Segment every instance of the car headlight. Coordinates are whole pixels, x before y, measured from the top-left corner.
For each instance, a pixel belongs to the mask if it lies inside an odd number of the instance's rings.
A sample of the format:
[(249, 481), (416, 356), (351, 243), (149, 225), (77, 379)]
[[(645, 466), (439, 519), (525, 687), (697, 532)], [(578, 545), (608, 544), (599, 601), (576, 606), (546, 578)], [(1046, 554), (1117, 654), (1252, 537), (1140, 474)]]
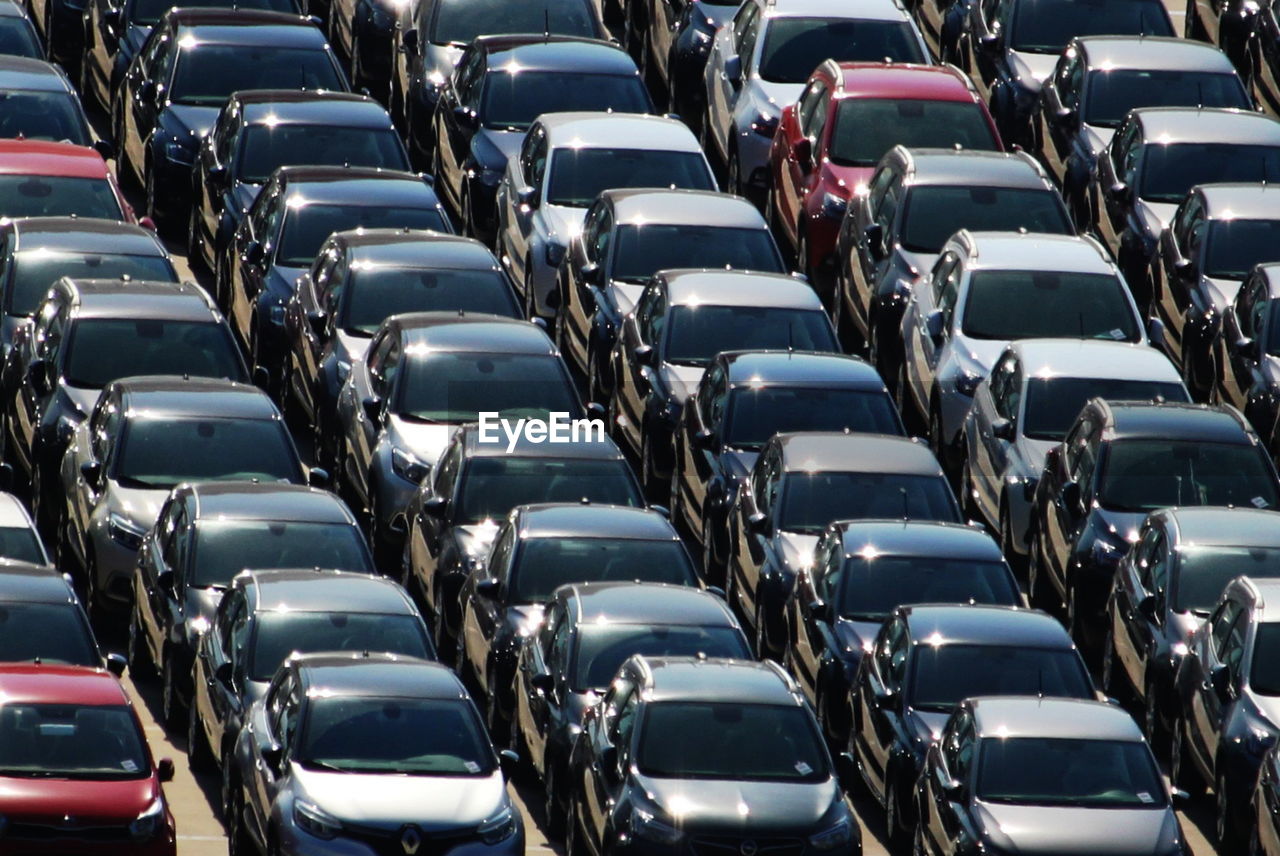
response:
[(147, 531), (143, 526), (116, 512), (112, 512), (108, 518), (108, 533), (113, 541), (129, 550), (138, 550)]
[(166, 143), (164, 147), (165, 154), (167, 158), (175, 163), (186, 166), (190, 166), (194, 160), (194, 152), (175, 140)]
[(391, 456), (393, 472), (399, 477), (415, 484), (419, 484), (431, 471), (430, 465), (426, 464), (410, 453), (398, 448), (394, 448)]
[(842, 219), (847, 209), (847, 199), (836, 194), (825, 192), (823, 198), (821, 212), (824, 217), (835, 219)]
[(483, 823), (478, 827), (477, 832), (485, 844), (496, 844), (509, 838), (516, 833), (518, 826), (518, 820), (509, 805), (502, 809), (500, 813), (493, 818)]
[(667, 846), (677, 844), (682, 839), (683, 833), (672, 824), (660, 819), (654, 814), (639, 808), (635, 808), (632, 815), (632, 832), (638, 838)]
[(814, 848), (821, 850), (829, 850), (848, 845), (852, 839), (852, 829), (848, 818), (843, 818), (827, 828), (810, 836), (809, 841)]
[(165, 812), (165, 804), (162, 796), (157, 796), (150, 805), (129, 824), (129, 834), (135, 841), (143, 841), (156, 836), (164, 828)]
[(546, 263), (553, 267), (558, 267), (562, 261), (566, 252), (566, 246), (555, 242), (547, 242), (545, 250), (545, 255)]
[(341, 829), (341, 822), (312, 803), (299, 799), (295, 802), (294, 813), (294, 820), (298, 827), (315, 837), (328, 840), (334, 838)]

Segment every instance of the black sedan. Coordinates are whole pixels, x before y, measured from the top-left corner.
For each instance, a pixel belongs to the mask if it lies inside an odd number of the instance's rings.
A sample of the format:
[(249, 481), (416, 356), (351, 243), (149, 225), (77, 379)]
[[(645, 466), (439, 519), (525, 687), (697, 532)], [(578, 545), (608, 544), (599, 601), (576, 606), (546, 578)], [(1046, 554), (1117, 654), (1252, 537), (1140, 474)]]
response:
[(20, 138), (70, 142), (83, 146), (94, 145), (105, 158), (111, 155), (110, 143), (101, 142), (96, 145), (78, 96), (61, 68), (38, 59), (0, 55), (0, 138)]
[(20, 4), (14, 0), (6, 0), (0, 4), (0, 52), (6, 55), (27, 57), (35, 59), (44, 59), (45, 55), (43, 44), (28, 15), (24, 4)]
[(1272, 431), (1277, 421), (1277, 406), (1280, 402), (1280, 305), (1280, 264), (1264, 264), (1256, 267), (1237, 292), (1232, 307), (1222, 318), (1223, 334), (1217, 339), (1213, 364), (1216, 374), (1214, 393), (1216, 399), (1240, 409), (1273, 449), (1277, 440)]

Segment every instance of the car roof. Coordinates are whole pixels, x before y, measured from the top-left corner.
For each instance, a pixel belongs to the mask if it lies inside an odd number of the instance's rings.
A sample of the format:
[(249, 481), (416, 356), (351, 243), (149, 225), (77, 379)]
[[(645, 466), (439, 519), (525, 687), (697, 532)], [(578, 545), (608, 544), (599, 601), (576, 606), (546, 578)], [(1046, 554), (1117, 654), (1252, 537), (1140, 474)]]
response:
[(71, 91), (69, 83), (54, 65), (43, 60), (9, 55), (0, 55), (0, 90), (17, 90), (67, 92)]
[(976, 101), (971, 82), (951, 65), (926, 65), (911, 63), (835, 62), (829, 61), (825, 65), (837, 84), (834, 98), (882, 98), (900, 100), (927, 100), (969, 102)]
[(569, 604), (570, 612), (579, 624), (607, 621), (611, 624), (648, 624), (678, 626), (737, 627), (737, 622), (723, 600), (712, 593), (691, 587), (659, 583), (615, 582), (570, 583), (558, 589), (555, 597)]
[(326, 48), (327, 43), (324, 35), (307, 16), (274, 11), (214, 8), (176, 8), (168, 11), (160, 26), (170, 25), (184, 34), (194, 35), (199, 43), (288, 48), (307, 47)]
[(277, 169), (282, 185), (290, 196), (290, 202), (297, 198), (306, 203), (354, 205), (372, 207), (434, 207), (438, 205), (438, 199), (433, 189), (418, 174), (375, 167), (333, 166), (284, 166)]
[(1199, 193), (1205, 202), (1206, 216), (1210, 219), (1230, 220), (1235, 219), (1280, 220), (1280, 192), (1263, 183), (1215, 183), (1195, 186), (1192, 193)]
[(393, 316), (383, 322), (385, 327), (397, 330), (405, 343), (406, 355), (433, 352), (511, 353), (526, 354), (557, 354), (554, 344), (540, 327), (527, 321), (482, 313), (469, 315), (458, 312), (415, 312)]
[(972, 712), (977, 736), (985, 738), (1027, 737), (1142, 742), (1144, 737), (1133, 718), (1123, 707), (1102, 701), (1032, 696), (998, 696), (972, 699), (964, 703)]
[(488, 73), (498, 73), (532, 71), (559, 71), (586, 74), (606, 74), (629, 75), (638, 73), (634, 62), (622, 47), (608, 41), (564, 36), (529, 34), (510, 34), (506, 35), (485, 35), (476, 39), (474, 45), (487, 53)]
[(452, 670), (443, 664), (389, 653), (358, 652), (347, 653), (323, 652), (294, 655), (289, 662), (297, 672), (303, 691), (310, 697), (354, 696), (359, 697), (457, 699), (467, 699), (466, 690)]
[(914, 643), (931, 645), (956, 644), (1007, 646), (1042, 649), (1071, 650), (1075, 646), (1061, 623), (1045, 612), (1010, 606), (978, 605), (926, 604), (900, 607), (899, 611), (907, 621), (909, 636)]
[(782, 450), (784, 471), (803, 472), (807, 471), (889, 473), (942, 476), (942, 470), (937, 460), (926, 445), (908, 438), (888, 435), (836, 432), (799, 432), (777, 434), (774, 440)]
[(508, 451), (509, 440), (498, 431), (499, 440), (481, 442), (479, 425), (472, 423), (460, 428), (466, 457), (470, 458), (485, 457), (505, 457), (616, 461), (625, 460), (618, 446), (606, 434), (598, 439), (590, 432), (585, 432), (586, 439), (581, 438), (569, 443), (530, 443), (524, 433), (520, 431), (514, 450)]
[(275, 611), (304, 612), (335, 612), (385, 614), (414, 614), (414, 610), (402, 588), (393, 580), (364, 573), (324, 569), (243, 570), (236, 578), (237, 583), (253, 591), (253, 608), (256, 612)]
[(1211, 44), (1175, 37), (1135, 36), (1088, 36), (1075, 39), (1074, 45), (1085, 58), (1086, 66), (1092, 69), (1102, 66), (1104, 70), (1116, 69), (1197, 71), (1235, 75), (1235, 68), (1222, 50)]
[(839, 534), (843, 553), (847, 556), (860, 555), (867, 559), (881, 556), (923, 557), (1002, 562), (1002, 554), (998, 544), (983, 530), (969, 525), (947, 522), (891, 520), (870, 520), (842, 521), (833, 524), (834, 530)]
[(497, 269), (497, 262), (490, 250), (482, 243), (472, 238), (435, 231), (406, 229), (356, 229), (334, 233), (330, 239), (347, 253), (353, 262), (412, 268), (447, 269)]
[(77, 600), (68, 580), (54, 568), (12, 560), (4, 559), (0, 561), (0, 602), (12, 603), (75, 604)]
[(660, 271), (655, 278), (665, 284), (669, 306), (690, 306), (709, 305), (785, 309), (803, 309), (822, 310), (822, 303), (811, 285), (807, 282), (785, 274), (747, 272), (735, 270), (715, 269)]
[(563, 503), (541, 503), (518, 506), (513, 511), (519, 538), (598, 538), (616, 540), (678, 541), (679, 537), (670, 521), (655, 510), (607, 504)]
[(212, 323), (219, 316), (208, 295), (201, 287), (189, 282), (173, 282), (113, 279), (71, 279), (64, 277), (61, 282), (69, 283), (77, 296), (77, 318), (113, 318), (208, 322)]
[(1130, 114), (1141, 124), (1146, 145), (1191, 142), (1230, 145), (1263, 145), (1280, 146), (1280, 121), (1262, 114), (1238, 109), (1169, 107), (1150, 107), (1133, 110)]
[(768, 228), (758, 209), (743, 198), (713, 191), (670, 189), (628, 189), (624, 190), (606, 190), (600, 195), (612, 205), (617, 224), (627, 224), (637, 222), (661, 224), (715, 226), (730, 228)]
[(663, 116), (639, 114), (577, 111), (542, 114), (537, 120), (546, 131), (549, 149), (568, 147), (577, 148), (609, 148), (654, 150), (702, 153), (697, 140), (684, 122)]
[(668, 657), (637, 657), (633, 662), (647, 673), (644, 699), (648, 702), (666, 702), (693, 701), (796, 706), (800, 703), (793, 682), (771, 661), (764, 662), (718, 658)]
[(718, 357), (725, 367), (729, 385), (818, 387), (827, 389), (833, 386), (881, 390), (886, 386), (873, 365), (854, 355), (806, 351), (769, 350), (765, 351), (739, 351), (721, 352)]
[(385, 108), (370, 97), (362, 94), (319, 90), (250, 90), (234, 93), (231, 97), (241, 103), (243, 122), (248, 125), (322, 125), (376, 129), (393, 127)]
[(14, 494), (6, 492), (0, 492), (0, 528), (12, 528), (17, 527), (28, 528), (32, 527), (32, 522), (24, 504)]
[(838, 19), (900, 21), (910, 20), (908, 13), (897, 0), (821, 0), (772, 0), (763, 4), (767, 18), (789, 18), (812, 17)]
[(1252, 598), (1254, 607), (1262, 613), (1258, 618), (1259, 623), (1280, 623), (1280, 608), (1269, 607), (1268, 600), (1280, 606), (1280, 579), (1268, 578), (1243, 577), (1238, 579), (1238, 584), (1243, 585), (1249, 592)]
[(979, 150), (964, 150), (933, 148), (911, 149), (898, 145), (884, 156), (906, 164), (912, 185), (962, 185), (974, 187), (1000, 187), (1038, 189), (1048, 189), (1047, 176), (1039, 165), (1023, 153), (1009, 153)]
[(963, 230), (951, 239), (964, 246), (968, 257), (966, 267), (973, 269), (1070, 272), (1115, 275), (1116, 271), (1109, 258), (1094, 239), (1080, 236), (1021, 232), (974, 232)]
[(91, 148), (67, 142), (10, 139), (0, 141), (0, 174), (11, 174), (105, 179), (109, 175), (106, 163), (98, 152)]
[(25, 8), (19, 5), (13, 0), (2, 0), (0, 3), (0, 17), (28, 17)]
[(1147, 345), (1099, 340), (1063, 339), (1048, 338), (1016, 341), (1009, 348), (1016, 354), (1021, 365), (1024, 379), (1062, 377), (1096, 379), (1118, 379), (1176, 383), (1181, 383), (1180, 372), (1162, 352)]
[(128, 705), (129, 700), (119, 680), (105, 669), (47, 664), (15, 664), (0, 664), (0, 695), (7, 704), (21, 703), (82, 705), (86, 706), (109, 705)]
[(169, 376), (136, 376), (112, 382), (111, 386), (119, 390), (125, 405), (126, 415), (137, 415), (133, 411), (145, 411), (148, 416), (171, 416), (240, 419), (279, 419), (279, 414), (271, 400), (264, 392), (252, 384), (209, 378)]
[(14, 236), (12, 251), (19, 252), (35, 249), (89, 253), (97, 252), (106, 255), (136, 255), (160, 257), (169, 255), (154, 233), (140, 226), (119, 221), (95, 218), (65, 217), (33, 217), (14, 220), (9, 226)]
[(1246, 507), (1228, 508), (1200, 506), (1162, 509), (1153, 513), (1152, 518), (1162, 518), (1172, 523), (1177, 535), (1178, 546), (1215, 546), (1280, 548), (1280, 512)]
[(328, 491), (303, 485), (229, 481), (195, 483), (186, 488), (194, 501), (196, 519), (221, 519), (291, 521), (300, 521), (322, 523), (353, 523), (354, 517), (344, 502)]
[(1181, 402), (1106, 402), (1109, 439), (1145, 438), (1241, 444), (1256, 443), (1256, 437), (1235, 411), (1207, 405)]

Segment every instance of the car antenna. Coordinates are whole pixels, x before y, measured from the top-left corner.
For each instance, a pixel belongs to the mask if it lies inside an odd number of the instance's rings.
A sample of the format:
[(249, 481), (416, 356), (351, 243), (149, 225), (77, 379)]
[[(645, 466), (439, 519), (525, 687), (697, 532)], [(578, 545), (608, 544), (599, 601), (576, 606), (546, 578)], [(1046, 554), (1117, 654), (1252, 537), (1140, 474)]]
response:
[(1203, 83), (1199, 80), (1197, 83), (1197, 112), (1199, 113), (1203, 107)]
[(551, 37), (549, 19), (549, 8), (544, 4), (544, 41), (549, 42)]
[(1044, 698), (1043, 677), (1043, 667), (1040, 667), (1037, 672), (1038, 682), (1038, 690), (1037, 694), (1039, 702), (1042, 702)]
[(1085, 324), (1082, 310), (1077, 313), (1078, 317), (1079, 331), (1080, 338), (1086, 338), (1085, 331)]
[(905, 487), (899, 487), (899, 491), (902, 501), (903, 523), (907, 522), (910, 518), (908, 497)]

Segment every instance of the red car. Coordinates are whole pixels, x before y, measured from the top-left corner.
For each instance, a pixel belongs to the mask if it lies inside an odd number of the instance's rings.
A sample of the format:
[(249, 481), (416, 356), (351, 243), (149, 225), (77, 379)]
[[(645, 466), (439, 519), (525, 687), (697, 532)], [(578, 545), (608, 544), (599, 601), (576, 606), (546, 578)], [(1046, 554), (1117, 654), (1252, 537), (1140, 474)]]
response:
[(137, 716), (121, 684), (106, 670), (81, 667), (21, 664), (0, 666), (0, 837), (0, 854), (46, 854), (172, 856), (176, 853), (175, 826), (161, 783), (173, 778), (173, 762), (167, 759), (154, 763)]
[(829, 297), (835, 240), (849, 197), (869, 181), (879, 159), (895, 145), (993, 150), (1003, 150), (996, 126), (972, 83), (952, 66), (868, 63), (837, 63), (829, 60), (817, 66), (797, 103), (784, 109), (771, 149), (771, 188), (768, 202), (770, 223), (781, 243), (791, 245), (801, 265), (825, 299)]
[(0, 140), (0, 218), (9, 219), (37, 216), (76, 216), (138, 222), (102, 156), (93, 148), (68, 143), (30, 140)]

